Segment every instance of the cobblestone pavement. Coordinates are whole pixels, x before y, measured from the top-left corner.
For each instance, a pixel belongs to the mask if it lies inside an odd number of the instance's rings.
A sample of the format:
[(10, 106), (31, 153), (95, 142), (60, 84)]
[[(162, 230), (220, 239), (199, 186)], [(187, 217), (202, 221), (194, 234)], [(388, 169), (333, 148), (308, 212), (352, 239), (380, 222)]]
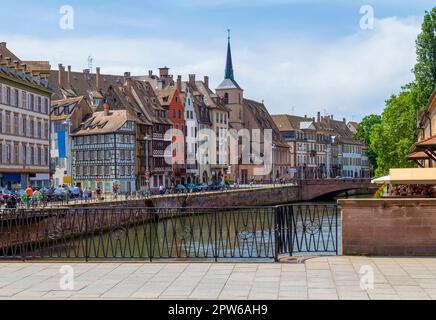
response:
[[(350, 257), (322, 257), (310, 259), (301, 264), (279, 263), (111, 263), (0, 263), (0, 299), (269, 299), (436, 299), (436, 258), (394, 258)], [(59, 271), (66, 265), (71, 266), (74, 273), (74, 286), (73, 290), (61, 286), (66, 275)], [(367, 279), (371, 279), (371, 269), (374, 277), (373, 288), (370, 288), (370, 282), (360, 280), (363, 274)], [(367, 290), (362, 290), (361, 282), (368, 284)]]

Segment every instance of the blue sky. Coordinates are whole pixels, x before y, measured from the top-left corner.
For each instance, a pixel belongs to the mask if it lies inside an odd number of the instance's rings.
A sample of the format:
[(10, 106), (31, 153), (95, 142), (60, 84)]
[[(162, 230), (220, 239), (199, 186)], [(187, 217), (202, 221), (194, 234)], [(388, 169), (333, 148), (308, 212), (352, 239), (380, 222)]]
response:
[[(357, 120), (369, 112), (381, 112), (386, 98), (412, 79), (410, 71), (414, 62), (414, 43), (424, 12), (434, 7), (434, 1), (380, 0), (376, 1), (344, 0), (243, 0), (113, 1), (36, 1), (22, 0), (0, 5), (7, 9), (0, 19), (0, 40), (8, 42), (8, 47), (23, 59), (49, 60), (54, 68), (58, 63), (71, 64), (74, 70), (81, 70), (87, 67), (87, 57), (91, 55), (104, 72), (141, 74), (164, 65), (171, 67), (172, 74), (181, 74), (185, 79), (189, 73), (196, 73), (198, 78), (209, 74), (212, 86), (218, 84), (223, 77), (226, 47), (226, 29), (231, 27), (235, 76), (249, 98), (264, 100), (271, 113), (290, 113), (314, 115), (317, 111)], [(367, 4), (373, 6), (376, 22), (373, 30), (360, 30), (360, 7)], [(60, 7), (67, 4), (74, 8), (74, 30), (59, 29)]]

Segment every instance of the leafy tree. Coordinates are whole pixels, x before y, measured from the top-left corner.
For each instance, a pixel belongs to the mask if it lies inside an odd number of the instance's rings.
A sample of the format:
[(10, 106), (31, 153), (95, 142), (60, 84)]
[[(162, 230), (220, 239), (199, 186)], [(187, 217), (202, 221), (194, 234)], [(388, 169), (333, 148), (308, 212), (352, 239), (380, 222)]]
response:
[(359, 124), (357, 128), (356, 134), (354, 136), (355, 139), (360, 140), (365, 143), (368, 147), (367, 155), (370, 162), (374, 169), (377, 169), (377, 155), (376, 151), (371, 148), (371, 135), (373, 131), (374, 126), (382, 123), (382, 116), (373, 114), (363, 118)]
[(381, 122), (378, 124), (376, 116), (370, 116), (365, 122), (357, 133), (357, 137), (367, 141), (369, 135), (369, 149), (376, 157), (376, 175), (379, 176), (388, 174), (390, 168), (413, 167), (413, 163), (405, 159), (415, 141), (415, 131), (416, 127), (417, 113), (425, 108), (436, 84), (436, 7), (429, 12), (426, 12), (422, 25), (422, 29), (416, 40), (417, 63), (412, 70), (415, 76), (415, 80), (403, 87), (398, 95), (392, 95), (386, 102), (386, 106), (381, 116)]
[(417, 110), (413, 104), (413, 96), (411, 90), (405, 87), (398, 95), (393, 95), (386, 103), (387, 105), (382, 114), (382, 122), (373, 126), (370, 138), (370, 149), (374, 151), (377, 155), (377, 164), (376, 175), (380, 176), (388, 174), (390, 168), (400, 168), (413, 166), (413, 164), (405, 158), (410, 152), (410, 148), (413, 144), (415, 140), (415, 127)]
[(426, 12), (422, 25), (422, 32), (417, 36), (416, 44), (417, 62), (413, 70), (415, 77), (415, 82), (411, 85), (416, 87), (413, 93), (414, 104), (425, 106), (436, 85), (436, 7), (429, 12)]

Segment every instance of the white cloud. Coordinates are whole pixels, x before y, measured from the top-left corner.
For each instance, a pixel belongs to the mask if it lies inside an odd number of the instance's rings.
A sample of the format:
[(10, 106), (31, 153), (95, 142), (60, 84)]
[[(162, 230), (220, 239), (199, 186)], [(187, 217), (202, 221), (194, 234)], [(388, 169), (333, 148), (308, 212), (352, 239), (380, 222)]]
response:
[[(239, 83), (245, 90), (245, 96), (265, 101), (271, 113), (291, 113), (291, 106), (295, 106), (295, 113), (313, 115), (318, 111), (332, 113), (338, 118), (343, 116), (352, 117), (356, 120), (371, 112), (380, 112), (384, 105), (384, 100), (412, 79), (411, 69), (415, 62), (415, 50), (414, 45), (420, 24), (417, 19), (405, 19), (390, 18), (376, 21), (374, 30), (361, 31), (347, 37), (328, 42), (317, 39), (303, 39), (300, 32), (293, 37), (276, 34), (274, 38), (233, 43), (233, 52), (235, 75)], [(200, 42), (184, 43), (179, 40), (168, 40), (149, 38), (140, 38), (136, 39), (103, 37), (93, 38), (39, 39), (25, 36), (0, 35), (0, 39), (8, 42), (8, 47), (23, 59), (50, 60), (54, 69), (60, 63), (73, 65), (73, 70), (81, 70), (87, 67), (87, 56), (92, 55), (95, 59), (95, 66), (102, 66), (102, 73), (114, 73), (121, 74), (127, 70), (135, 74), (145, 74), (148, 69), (166, 65), (172, 68), (172, 72), (187, 77), (188, 73), (195, 73), (201, 76), (206, 74), (210, 76), (212, 85), (217, 85), (223, 77), (225, 60), (225, 43), (220, 44)]]

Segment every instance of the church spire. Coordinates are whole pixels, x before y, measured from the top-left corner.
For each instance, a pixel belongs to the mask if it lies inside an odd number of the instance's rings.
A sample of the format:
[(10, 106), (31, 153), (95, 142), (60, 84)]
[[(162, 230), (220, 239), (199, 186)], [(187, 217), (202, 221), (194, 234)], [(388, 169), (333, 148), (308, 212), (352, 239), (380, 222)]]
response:
[(234, 81), (234, 74), (233, 69), (231, 52), (230, 37), (230, 29), (228, 29), (228, 43), (227, 56), (225, 74), (225, 79), (229, 79)]

